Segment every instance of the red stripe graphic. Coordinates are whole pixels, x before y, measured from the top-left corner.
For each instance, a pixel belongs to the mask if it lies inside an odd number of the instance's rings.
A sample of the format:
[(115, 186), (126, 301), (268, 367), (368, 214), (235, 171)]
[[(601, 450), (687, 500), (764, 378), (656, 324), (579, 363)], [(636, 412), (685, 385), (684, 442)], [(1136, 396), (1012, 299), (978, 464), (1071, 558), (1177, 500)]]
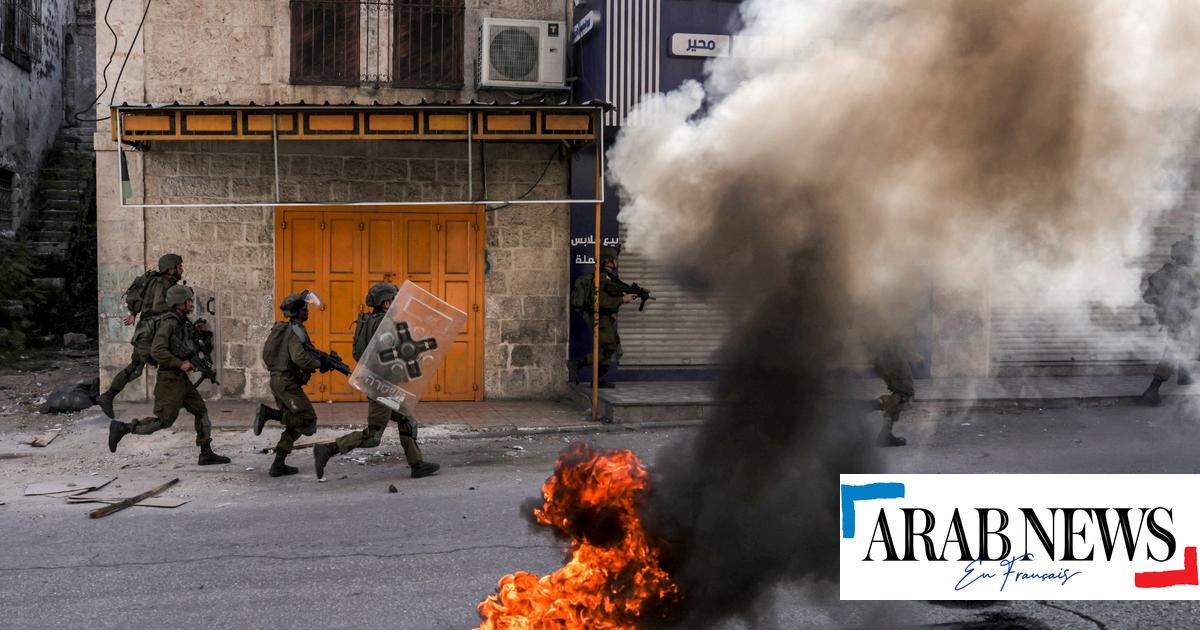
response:
[(1186, 547), (1184, 553), (1184, 568), (1180, 570), (1173, 570), (1157, 572), (1145, 572), (1135, 573), (1135, 586), (1139, 588), (1161, 588), (1179, 585), (1200, 585), (1200, 574), (1198, 574), (1197, 547)]

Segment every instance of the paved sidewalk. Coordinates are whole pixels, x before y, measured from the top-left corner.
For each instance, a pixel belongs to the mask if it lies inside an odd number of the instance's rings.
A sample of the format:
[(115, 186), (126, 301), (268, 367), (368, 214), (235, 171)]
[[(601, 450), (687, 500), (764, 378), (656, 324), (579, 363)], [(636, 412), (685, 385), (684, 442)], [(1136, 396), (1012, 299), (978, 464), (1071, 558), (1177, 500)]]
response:
[[(424, 402), (419, 404), (417, 416), (421, 427), (441, 426), (451, 430), (499, 433), (509, 433), (528, 428), (556, 428), (573, 427), (590, 422), (590, 411), (580, 404), (563, 401), (486, 401), (482, 402)], [(250, 428), (259, 401), (243, 400), (206, 401), (213, 426), (219, 428)], [(367, 402), (328, 402), (314, 404), (322, 428), (342, 427), (353, 428), (366, 426)], [(152, 415), (152, 404), (148, 402), (132, 403), (117, 402), (115, 409), (119, 418), (128, 419)], [(181, 412), (181, 418), (175, 425), (190, 426), (191, 420), (187, 412)], [(280, 425), (271, 423), (276, 431)]]
[[(964, 408), (1046, 408), (1133, 405), (1149, 381), (1149, 376), (1103, 376), (1093, 377), (934, 378), (917, 380), (915, 404)], [(436, 435), (472, 433), (499, 435), (541, 432), (594, 430), (602, 428), (591, 421), (589, 406), (590, 391), (584, 384), (565, 399), (546, 401), (422, 402), (417, 415), (421, 425)], [(691, 424), (704, 418), (716, 408), (710, 382), (643, 382), (639, 383), (618, 383), (615, 389), (601, 390), (600, 417), (625, 428), (636, 428), (639, 424)], [(243, 429), (251, 426), (258, 401), (219, 400), (208, 403), (214, 427)], [(359, 427), (365, 424), (366, 403), (316, 403), (321, 428)], [(852, 379), (842, 382), (841, 395), (846, 398), (868, 400), (887, 391), (879, 379)], [(152, 415), (150, 402), (116, 404), (118, 416), (125, 419)], [(1200, 385), (1182, 387), (1166, 383), (1161, 391), (1165, 399), (1200, 393)]]

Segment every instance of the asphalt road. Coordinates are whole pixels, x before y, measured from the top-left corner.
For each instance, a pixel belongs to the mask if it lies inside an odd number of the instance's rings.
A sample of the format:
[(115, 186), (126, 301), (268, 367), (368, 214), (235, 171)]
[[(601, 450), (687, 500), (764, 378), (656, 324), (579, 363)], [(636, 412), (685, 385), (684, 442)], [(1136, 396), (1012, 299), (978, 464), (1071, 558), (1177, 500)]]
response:
[[(100, 520), (89, 520), (81, 506), (13, 493), (29, 469), (17, 460), (0, 460), (0, 471), (8, 482), (0, 491), (0, 591), (0, 628), (266, 628), (308, 627), (469, 628), (479, 622), (474, 606), (495, 588), (498, 577), (518, 569), (546, 573), (562, 565), (561, 547), (540, 528), (530, 527), (518, 508), (525, 499), (536, 496), (558, 453), (571, 441), (587, 440), (601, 447), (632, 448), (650, 462), (661, 449), (683, 447), (694, 428), (516, 439), (446, 440), (425, 445), (427, 456), (446, 465), (441, 474), (423, 480), (410, 480), (396, 450), (362, 465), (343, 460), (333, 465), (330, 483), (315, 483), (307, 453), (295, 456), (303, 474), (274, 480), (264, 474), (270, 456), (254, 454), (248, 447), (234, 453), (236, 463), (220, 470), (196, 467), (184, 433), (173, 433), (174, 447), (187, 455), (167, 457), (164, 464), (120, 470), (122, 481), (146, 483), (178, 475), (190, 503), (174, 510), (134, 508)], [(1192, 473), (1198, 469), (1196, 410), (1107, 408), (960, 415), (930, 412), (905, 427), (911, 446), (886, 453), (890, 470), (907, 472), (1095, 472)], [(1194, 627), (1200, 606), (1185, 602), (1014, 602), (970, 608), (928, 603), (839, 603), (835, 585), (787, 585), (779, 585), (754, 620), (725, 620), (720, 627), (789, 628), (830, 627), (1093, 628)], [(98, 440), (103, 424), (96, 420), (80, 429)], [(232, 436), (218, 436), (218, 444), (228, 444)]]

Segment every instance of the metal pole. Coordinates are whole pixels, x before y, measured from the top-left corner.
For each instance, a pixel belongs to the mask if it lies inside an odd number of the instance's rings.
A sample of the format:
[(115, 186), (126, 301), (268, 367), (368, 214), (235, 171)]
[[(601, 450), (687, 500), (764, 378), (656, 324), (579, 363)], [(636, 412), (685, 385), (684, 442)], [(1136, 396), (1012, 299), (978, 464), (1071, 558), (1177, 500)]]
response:
[(468, 188), (468, 200), (474, 200), (473, 189), (473, 130), (474, 112), (468, 112), (467, 149)]
[(275, 200), (277, 203), (281, 201), (280, 190), (279, 162), (277, 124), (278, 113), (272, 113), (272, 134), (273, 148), (274, 170), (275, 196)]
[[(600, 353), (599, 328), (600, 276), (602, 271), (600, 262), (601, 254), (602, 203), (596, 202), (594, 214), (595, 219), (594, 242), (594, 290), (592, 327), (593, 327), (592, 376), (591, 409), (593, 422), (598, 420), (598, 388)], [(596, 192), (593, 196), (599, 199), (603, 191), (599, 188), (602, 184), (602, 163), (604, 151), (602, 126), (600, 127), (601, 141), (596, 144), (596, 169), (595, 178)]]

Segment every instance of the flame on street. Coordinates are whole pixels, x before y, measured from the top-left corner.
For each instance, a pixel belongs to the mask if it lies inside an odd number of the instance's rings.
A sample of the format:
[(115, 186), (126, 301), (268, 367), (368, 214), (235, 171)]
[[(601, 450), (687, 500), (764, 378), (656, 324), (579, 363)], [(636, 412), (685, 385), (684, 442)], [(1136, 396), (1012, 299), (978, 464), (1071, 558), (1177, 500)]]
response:
[(556, 628), (575, 629), (633, 629), (650, 615), (658, 614), (679, 598), (679, 590), (659, 563), (660, 557), (637, 512), (641, 498), (648, 489), (649, 475), (639, 459), (629, 450), (598, 451), (582, 444), (561, 454), (553, 474), (542, 487), (543, 505), (534, 511), (535, 520), (570, 538), (570, 559), (562, 568), (542, 578), (527, 572), (512, 573), (500, 579), (497, 591), (477, 606), (483, 621), (479, 630)]

